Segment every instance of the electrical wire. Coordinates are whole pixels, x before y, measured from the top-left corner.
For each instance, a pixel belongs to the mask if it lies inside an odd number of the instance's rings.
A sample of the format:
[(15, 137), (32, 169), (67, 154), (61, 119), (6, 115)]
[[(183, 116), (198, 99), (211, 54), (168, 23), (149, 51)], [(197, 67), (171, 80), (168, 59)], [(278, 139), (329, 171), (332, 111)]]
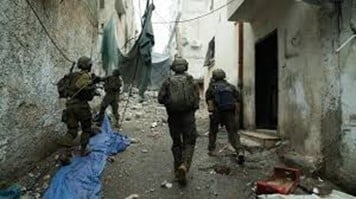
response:
[(199, 16), (188, 19), (175, 21), (159, 22), (153, 22), (153, 24), (163, 24), (180, 23), (185, 23), (197, 20), (198, 19), (203, 18), (216, 12), (226, 7), (233, 2), (237, 0), (230, 0), (229, 2), (209, 12)]
[(63, 52), (59, 46), (54, 40), (49, 33), (43, 22), (36, 11), (32, 5), (29, 0), (26, 0), (27, 3), (33, 12), (40, 24), (47, 36), (55, 47), (63, 57), (63, 58), (69, 62), (73, 63), (76, 61), (73, 61)]

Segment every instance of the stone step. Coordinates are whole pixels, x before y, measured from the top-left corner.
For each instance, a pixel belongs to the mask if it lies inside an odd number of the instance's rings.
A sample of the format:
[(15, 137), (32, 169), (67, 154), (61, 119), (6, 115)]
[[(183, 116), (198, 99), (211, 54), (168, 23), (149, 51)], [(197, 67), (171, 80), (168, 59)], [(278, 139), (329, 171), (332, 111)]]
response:
[(261, 143), (255, 141), (246, 137), (241, 137), (240, 139), (241, 143), (244, 147), (245, 149), (251, 153), (253, 153), (260, 152), (264, 150), (264, 148)]
[(243, 138), (248, 139), (258, 143), (262, 145), (263, 148), (267, 148), (268, 149), (273, 147), (277, 145), (275, 144), (281, 140), (279, 136), (273, 135), (269, 133), (256, 132), (252, 131), (242, 131), (240, 134), (242, 139)]
[(276, 136), (277, 134), (277, 130), (263, 129), (256, 129), (256, 132), (259, 133), (265, 134), (268, 135)]

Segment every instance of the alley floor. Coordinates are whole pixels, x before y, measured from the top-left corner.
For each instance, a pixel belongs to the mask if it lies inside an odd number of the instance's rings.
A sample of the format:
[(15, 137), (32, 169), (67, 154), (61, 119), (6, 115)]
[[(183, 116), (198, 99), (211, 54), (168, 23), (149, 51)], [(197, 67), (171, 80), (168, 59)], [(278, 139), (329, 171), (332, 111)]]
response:
[[(121, 132), (131, 138), (133, 142), (125, 151), (115, 156), (108, 158), (102, 179), (102, 199), (132, 199), (137, 197), (146, 199), (208, 199), (212, 198), (223, 199), (244, 199), (255, 198), (255, 181), (270, 176), (274, 167), (282, 165), (278, 157), (278, 146), (268, 150), (261, 148), (247, 148), (245, 165), (241, 166), (237, 164), (233, 151), (228, 144), (227, 134), (222, 128), (218, 134), (217, 147), (217, 156), (211, 157), (207, 153), (209, 119), (203, 104), (201, 109), (196, 113), (196, 121), (198, 133), (198, 137), (191, 170), (188, 176), (188, 183), (187, 187), (182, 187), (174, 180), (173, 171), (173, 159), (170, 148), (172, 143), (169, 134), (165, 108), (157, 103), (155, 93), (150, 93), (145, 101), (140, 103), (135, 94), (130, 100)], [(25, 199), (41, 198), (52, 178), (60, 166), (58, 162), (58, 151), (40, 163), (30, 172), (19, 181)], [(315, 178), (308, 187), (312, 188), (317, 184), (321, 183), (320, 178)], [(127, 97), (122, 97), (120, 110), (124, 109)], [(303, 183), (310, 179), (303, 176)], [(305, 193), (299, 189), (298, 193)], [(328, 187), (328, 191), (332, 190)]]
[[(187, 186), (183, 188), (175, 182), (172, 169), (173, 165), (173, 159), (170, 148), (171, 146), (171, 141), (166, 120), (166, 113), (164, 107), (157, 104), (154, 97), (152, 97), (142, 104), (131, 104), (127, 114), (127, 118), (123, 126), (123, 132), (130, 137), (134, 138), (135, 142), (124, 152), (114, 157), (111, 162), (107, 166), (103, 179), (103, 198), (109, 199), (114, 198), (125, 198), (136, 193), (141, 198), (160, 198), (164, 199), (185, 198), (222, 198), (226, 199), (245, 198), (253, 197), (253, 193), (252, 189), (256, 180), (269, 174), (269, 171), (278, 163), (278, 159), (274, 150), (248, 154), (246, 163), (244, 167), (238, 165), (232, 152), (229, 147), (226, 147), (227, 142), (227, 133), (222, 131), (218, 136), (218, 155), (214, 157), (207, 156), (208, 130), (208, 118), (207, 113), (201, 110), (196, 113), (196, 123), (199, 136), (197, 142), (191, 170), (189, 174), (189, 182)], [(172, 183), (172, 188), (167, 188), (161, 184)]]

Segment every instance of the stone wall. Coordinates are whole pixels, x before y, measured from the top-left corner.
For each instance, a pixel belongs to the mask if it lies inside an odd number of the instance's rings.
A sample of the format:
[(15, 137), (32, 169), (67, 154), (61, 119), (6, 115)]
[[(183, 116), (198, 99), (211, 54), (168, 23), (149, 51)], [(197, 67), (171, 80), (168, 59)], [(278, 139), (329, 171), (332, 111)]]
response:
[[(323, 63), (321, 47), (319, 16), (319, 7), (306, 4), (302, 2), (288, 1), (278, 1), (276, 6), (268, 12), (259, 12), (259, 15), (255, 16), (250, 28), (247, 26), (245, 31), (251, 33), (245, 38), (253, 41), (246, 41), (246, 44), (254, 45), (258, 41), (264, 38), (270, 33), (277, 29), (278, 41), (278, 97), (279, 101), (278, 110), (278, 130), (279, 134), (291, 140), (292, 148), (301, 153), (311, 156), (319, 157), (321, 154), (320, 144), (321, 138), (321, 131), (322, 101), (323, 91), (326, 80), (324, 77), (324, 71), (327, 67)], [(255, 60), (254, 48), (245, 49), (244, 97), (245, 101), (245, 124), (247, 128), (255, 128), (255, 106), (254, 102), (255, 94)]]
[[(342, 118), (337, 120), (341, 126), (339, 126), (336, 136), (334, 134), (335, 139), (340, 140), (340, 145), (335, 150), (335, 143), (331, 142), (323, 147), (333, 153), (327, 157), (329, 167), (328, 172), (329, 176), (334, 178), (351, 192), (356, 195), (356, 116), (356, 92), (355, 88), (356, 84), (356, 70), (355, 66), (356, 60), (356, 40), (354, 39), (349, 43), (340, 51), (339, 56), (338, 67), (338, 71), (341, 75), (339, 81), (339, 85), (341, 85), (341, 110)], [(344, 0), (338, 16), (340, 29), (334, 29), (339, 38), (338, 42), (336, 44), (335, 49), (337, 48), (354, 34), (356, 34), (356, 30), (352, 31), (351, 26), (356, 29), (356, 2), (351, 0)], [(330, 89), (334, 89), (335, 85), (330, 85)], [(336, 122), (329, 121), (328, 122), (333, 124)], [(336, 150), (337, 154), (333, 155)]]
[(254, 102), (255, 96), (254, 92), (255, 88), (255, 55), (253, 45), (272, 31), (277, 30), (278, 38), (278, 48), (279, 92), (278, 133), (289, 140), (291, 149), (304, 156), (307, 160), (311, 160), (330, 178), (350, 191), (354, 192), (356, 185), (355, 173), (356, 169), (355, 148), (356, 150), (355, 121), (356, 110), (354, 86), (356, 82), (354, 65), (356, 61), (355, 50), (355, 40), (350, 43), (338, 54), (335, 50), (353, 34), (349, 24), (356, 19), (351, 13), (355, 8), (351, 1), (345, 0), (340, 8), (335, 4), (329, 2), (315, 5), (290, 0), (286, 1), (275, 0), (276, 6), (266, 12), (262, 12), (252, 18), (251, 24), (245, 25), (245, 52), (244, 59), (245, 65), (244, 80), (244, 116), (246, 128), (255, 129), (255, 106)]
[[(188, 72), (194, 76), (194, 78), (200, 79), (204, 79), (204, 69), (203, 67), (209, 41), (215, 36), (217, 20), (218, 19), (216, 13), (206, 17), (188, 22), (178, 24), (178, 38), (177, 42), (178, 48), (178, 53), (188, 60), (189, 64), (189, 68)], [(190, 19), (206, 13), (210, 11), (211, 1), (209, 0), (197, 0), (193, 1), (189, 0), (182, 0), (182, 15), (180, 20)]]
[[(64, 59), (48, 38), (26, 1), (22, 0), (6, 0), (1, 3), (0, 12), (0, 91), (0, 179), (13, 178), (22, 174), (27, 171), (39, 160), (50, 153), (56, 148), (55, 139), (67, 130), (60, 120), (61, 111), (64, 106), (63, 100), (59, 100), (55, 84), (63, 74), (69, 70), (71, 63)], [(84, 55), (95, 58), (97, 57), (97, 0), (76, 1), (68, 0), (57, 1), (53, 0), (29, 0), (47, 28), (49, 33), (63, 51), (71, 60), (75, 60)]]

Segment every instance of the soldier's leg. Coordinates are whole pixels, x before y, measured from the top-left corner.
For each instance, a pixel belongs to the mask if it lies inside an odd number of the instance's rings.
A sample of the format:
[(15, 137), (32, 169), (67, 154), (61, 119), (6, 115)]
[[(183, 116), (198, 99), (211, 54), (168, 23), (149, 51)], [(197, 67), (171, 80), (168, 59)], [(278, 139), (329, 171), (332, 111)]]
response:
[(81, 143), (81, 155), (87, 155), (89, 152), (87, 148), (90, 138), (93, 134), (92, 129), (92, 116), (89, 105), (88, 106), (84, 106), (80, 111), (78, 117), (80, 117), (80, 120), (82, 131), (80, 143)]
[(66, 121), (67, 127), (67, 133), (64, 140), (65, 143), (62, 144), (69, 146), (67, 147), (72, 147), (73, 145), (73, 141), (77, 136), (78, 134), (79, 122), (76, 117), (75, 114), (75, 109), (73, 108), (67, 108), (67, 123)]
[(215, 113), (208, 116), (210, 117), (209, 134), (209, 141), (208, 150), (210, 151), (214, 151), (216, 147), (216, 139), (219, 127), (219, 122), (218, 115)]
[(101, 101), (99, 116), (99, 123), (103, 123), (102, 122), (104, 118), (106, 108), (108, 107), (110, 103), (108, 94), (105, 94), (105, 95), (102, 102)]
[(176, 172), (179, 166), (183, 163), (182, 154), (182, 148), (181, 133), (179, 127), (179, 125), (175, 124), (178, 122), (173, 119), (175, 118), (169, 117), (168, 120), (169, 129), (171, 138), (172, 138), (172, 146), (171, 148), (174, 160), (174, 168), (175, 172)]
[(235, 150), (238, 157), (239, 164), (243, 164), (244, 160), (244, 150), (242, 145), (240, 141), (240, 137), (238, 133), (238, 124), (235, 116), (235, 112), (233, 112), (225, 114), (226, 128), (227, 132), (228, 132), (228, 136), (230, 144), (232, 145)]
[(65, 147), (65, 148), (61, 154), (60, 153), (59, 160), (60, 160), (62, 164), (66, 165), (71, 163), (71, 160), (73, 156), (71, 147), (73, 147), (73, 141), (77, 136), (79, 125), (79, 121), (76, 119), (75, 114), (75, 110), (72, 108), (67, 108), (66, 111), (66, 119), (65, 123), (67, 124), (67, 132), (65, 136), (59, 141), (59, 144)]
[(196, 141), (197, 136), (197, 132), (196, 128), (194, 112), (188, 114), (183, 118), (182, 119), (184, 122), (182, 127), (183, 129), (183, 152), (182, 157), (183, 155), (183, 161), (187, 171), (189, 171), (191, 164), (194, 152)]
[(116, 98), (112, 100), (111, 105), (114, 117), (115, 117), (116, 123), (117, 124), (119, 124), (119, 119), (120, 119), (118, 111), (119, 106), (119, 102), (117, 98)]

